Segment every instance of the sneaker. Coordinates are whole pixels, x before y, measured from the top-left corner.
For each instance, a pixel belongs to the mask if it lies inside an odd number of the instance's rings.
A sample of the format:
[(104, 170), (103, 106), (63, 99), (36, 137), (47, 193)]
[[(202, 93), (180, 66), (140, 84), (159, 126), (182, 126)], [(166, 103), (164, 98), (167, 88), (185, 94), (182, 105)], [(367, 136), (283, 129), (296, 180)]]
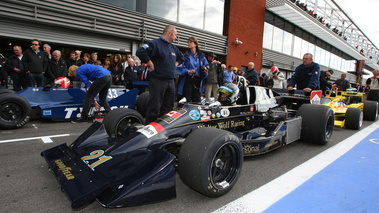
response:
[(87, 117), (81, 117), (79, 118), (78, 118), (74, 120), (71, 121), (71, 123), (76, 123), (89, 122), (93, 120), (91, 119), (90, 119)]

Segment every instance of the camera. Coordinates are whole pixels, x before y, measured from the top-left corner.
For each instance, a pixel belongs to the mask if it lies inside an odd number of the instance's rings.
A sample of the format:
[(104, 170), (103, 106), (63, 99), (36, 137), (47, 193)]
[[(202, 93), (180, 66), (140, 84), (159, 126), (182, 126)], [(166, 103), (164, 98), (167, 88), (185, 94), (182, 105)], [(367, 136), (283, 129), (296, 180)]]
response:
[(208, 67), (210, 66), (206, 66), (205, 65), (201, 66), (201, 71), (203, 71), (210, 68)]

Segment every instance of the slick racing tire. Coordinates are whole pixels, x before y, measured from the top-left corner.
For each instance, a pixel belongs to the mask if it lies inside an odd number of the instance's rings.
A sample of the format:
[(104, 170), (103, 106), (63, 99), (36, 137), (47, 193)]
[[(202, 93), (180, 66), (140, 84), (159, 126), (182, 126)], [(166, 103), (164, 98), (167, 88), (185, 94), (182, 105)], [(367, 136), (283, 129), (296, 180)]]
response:
[(334, 130), (334, 114), (331, 108), (327, 106), (319, 105), (304, 104), (298, 109), (297, 115), (302, 117), (302, 121), (301, 138), (304, 141), (308, 141), (317, 144), (323, 145), (330, 141)]
[(135, 127), (139, 125), (143, 125), (144, 124), (144, 120), (142, 116), (136, 111), (131, 109), (124, 108), (120, 108), (111, 111), (107, 113), (103, 120), (103, 123), (105, 127), (106, 131), (110, 137), (120, 137), (124, 131), (126, 129)]
[(364, 120), (375, 121), (377, 120), (378, 114), (378, 102), (374, 101), (363, 101), (364, 105), (363, 111), (364, 119)]
[(149, 99), (149, 92), (145, 92), (140, 95), (139, 96), (136, 102), (136, 107), (138, 112), (144, 117), (145, 117), (147, 110), (148, 103)]
[(242, 167), (243, 159), (243, 155), (242, 146), (238, 138), (233, 134), (227, 131), (214, 128), (205, 127), (203, 128), (197, 129), (188, 136), (180, 149), (178, 163), (180, 177), (185, 184), (194, 190), (209, 197), (218, 197), (223, 195), (230, 191), (237, 181)]
[(0, 95), (5, 94), (13, 94), (16, 92), (14, 90), (4, 89), (0, 89)]
[(23, 97), (17, 94), (9, 93), (3, 93), (0, 97), (0, 128), (5, 129), (12, 129), (19, 128), (25, 125), (30, 119), (31, 106), (29, 102)]
[(345, 115), (345, 127), (349, 129), (359, 130), (362, 126), (363, 122), (363, 113), (362, 109), (358, 108), (348, 108)]

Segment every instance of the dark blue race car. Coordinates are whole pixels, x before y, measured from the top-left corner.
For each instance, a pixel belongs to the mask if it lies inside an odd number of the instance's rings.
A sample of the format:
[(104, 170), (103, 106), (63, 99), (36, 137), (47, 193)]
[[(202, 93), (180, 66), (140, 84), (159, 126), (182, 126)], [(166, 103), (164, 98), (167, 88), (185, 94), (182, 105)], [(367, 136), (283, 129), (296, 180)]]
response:
[[(65, 120), (76, 119), (82, 110), (86, 89), (82, 88), (27, 88), (17, 93), (12, 93), (11, 90), (0, 90), (0, 128), (5, 129), (10, 129), (22, 127), (28, 122), (30, 118), (44, 118), (56, 120)], [(138, 89), (129, 90), (118, 88), (109, 88), (107, 99), (112, 109), (119, 108), (126, 108), (135, 109), (137, 96), (139, 92)], [(93, 113), (94, 109), (90, 112)]]
[[(130, 109), (116, 109), (107, 114), (102, 123), (96, 122), (91, 126), (69, 146), (63, 144), (47, 150), (41, 153), (71, 201), (71, 206), (75, 209), (83, 207), (95, 199), (105, 207), (118, 207), (139, 205), (167, 200), (176, 197), (175, 182), (175, 171), (178, 170), (181, 180), (188, 186), (198, 192), (210, 197), (219, 197), (229, 192), (236, 183), (243, 163), (243, 157), (261, 154), (274, 150), (300, 139), (319, 144), (326, 144), (332, 137), (334, 125), (333, 111), (327, 106), (304, 104), (297, 110), (292, 109), (283, 104), (283, 97), (267, 88), (255, 86), (248, 86), (243, 89), (238, 105), (227, 106), (217, 101), (209, 105), (193, 103), (179, 104), (178, 108), (159, 118), (154, 122), (144, 125), (144, 119), (137, 111)], [(139, 100), (147, 100), (144, 94), (140, 95)]]

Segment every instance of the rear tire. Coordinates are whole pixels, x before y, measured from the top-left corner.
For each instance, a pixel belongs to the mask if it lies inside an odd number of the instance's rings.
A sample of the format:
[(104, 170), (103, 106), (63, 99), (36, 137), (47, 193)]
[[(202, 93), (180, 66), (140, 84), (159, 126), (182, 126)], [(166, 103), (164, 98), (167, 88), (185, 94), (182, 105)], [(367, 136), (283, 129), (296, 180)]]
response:
[(13, 94), (16, 92), (14, 90), (4, 89), (0, 89), (0, 95), (5, 94)]
[(363, 101), (364, 105), (363, 112), (364, 120), (375, 121), (377, 120), (378, 114), (378, 102), (374, 101)]
[(179, 167), (179, 173), (182, 180), (189, 187), (200, 193), (210, 197), (218, 197), (223, 195), (230, 191), (237, 181), (242, 167), (243, 159), (243, 155), (242, 146), (238, 138), (233, 134), (227, 131), (214, 128), (203, 128), (197, 129), (188, 136), (185, 141), (180, 150), (178, 163)]
[(125, 129), (129, 128), (134, 127), (137, 125), (142, 125), (144, 124), (144, 120), (142, 116), (136, 111), (131, 109), (124, 108), (120, 108), (111, 111), (107, 113), (103, 120), (103, 123), (107, 132), (110, 137), (120, 137), (124, 131)]
[(298, 111), (297, 115), (302, 117), (302, 122), (301, 139), (305, 141), (309, 141), (313, 143), (323, 145), (330, 141), (334, 130), (334, 114), (331, 108), (327, 106), (320, 105), (302, 104)]
[(12, 129), (19, 128), (25, 125), (30, 119), (31, 106), (27, 99), (17, 94), (9, 93), (4, 93), (0, 95), (0, 128), (5, 129)]
[(363, 122), (363, 111), (359, 108), (348, 108), (345, 115), (345, 127), (349, 129), (359, 130), (362, 126)]
[(146, 116), (147, 109), (149, 98), (149, 92), (145, 92), (140, 95), (139, 96), (136, 103), (136, 107), (138, 112), (144, 117)]

